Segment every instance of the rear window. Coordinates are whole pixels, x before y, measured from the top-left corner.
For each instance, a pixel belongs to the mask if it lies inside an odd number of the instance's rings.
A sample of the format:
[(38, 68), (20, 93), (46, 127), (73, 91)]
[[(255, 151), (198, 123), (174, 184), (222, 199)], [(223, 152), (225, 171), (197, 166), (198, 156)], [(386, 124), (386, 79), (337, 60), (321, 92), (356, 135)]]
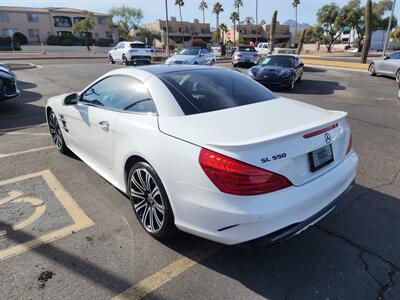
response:
[(239, 52), (256, 52), (256, 49), (254, 47), (240, 46), (238, 49)]
[(189, 70), (167, 73), (160, 75), (160, 77), (173, 94), (181, 108), (186, 115), (195, 114), (214, 111), (266, 101), (277, 98), (271, 91), (251, 79), (236, 71), (219, 69), (206, 69), (202, 70)]
[(146, 48), (146, 45), (145, 44), (137, 43), (131, 43), (130, 46), (132, 48)]

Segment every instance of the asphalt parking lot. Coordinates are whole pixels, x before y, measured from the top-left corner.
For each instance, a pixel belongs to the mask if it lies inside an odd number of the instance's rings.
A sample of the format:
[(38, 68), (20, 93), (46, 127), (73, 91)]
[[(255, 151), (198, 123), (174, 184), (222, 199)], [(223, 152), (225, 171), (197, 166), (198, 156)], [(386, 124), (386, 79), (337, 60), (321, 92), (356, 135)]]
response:
[(133, 213), (129, 200), (73, 155), (64, 156), (55, 151), (45, 125), (44, 106), (49, 97), (66, 92), (79, 90), (107, 71), (121, 66), (112, 66), (99, 59), (36, 61), (37, 69), (16, 71), (22, 95), (18, 100), (0, 103), (0, 299), (115, 299), (132, 298), (157, 299), (264, 299), (400, 299), (400, 109), (395, 80), (382, 77), (370, 77), (364, 72), (307, 66), (302, 82), (298, 84), (293, 92), (279, 91), (275, 93), (329, 109), (347, 111), (353, 135), (353, 144), (360, 157), (359, 173), (355, 187), (342, 203), (324, 220), (288, 241), (267, 249), (250, 251), (235, 247), (224, 246), (182, 233), (162, 242), (154, 240), (142, 230)]

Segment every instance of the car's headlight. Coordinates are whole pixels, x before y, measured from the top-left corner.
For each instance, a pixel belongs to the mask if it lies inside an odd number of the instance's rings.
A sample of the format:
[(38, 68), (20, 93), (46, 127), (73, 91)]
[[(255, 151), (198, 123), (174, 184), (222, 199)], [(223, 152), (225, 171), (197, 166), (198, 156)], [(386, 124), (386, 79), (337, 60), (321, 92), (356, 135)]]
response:
[(285, 72), (279, 77), (283, 78), (287, 78), (293, 75), (293, 72), (290, 70)]
[(257, 76), (257, 70), (252, 68), (251, 67), (248, 71), (248, 75), (253, 77), (256, 76)]

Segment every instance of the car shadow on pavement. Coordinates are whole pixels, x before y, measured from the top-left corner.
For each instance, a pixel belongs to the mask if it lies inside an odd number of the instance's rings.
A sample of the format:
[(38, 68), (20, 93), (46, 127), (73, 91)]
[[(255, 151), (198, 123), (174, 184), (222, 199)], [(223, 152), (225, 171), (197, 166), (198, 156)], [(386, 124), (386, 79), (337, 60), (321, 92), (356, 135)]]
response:
[[(393, 267), (400, 268), (400, 238), (395, 234), (400, 226), (400, 199), (362, 186), (357, 185), (353, 190), (327, 218), (297, 236), (269, 248), (248, 250), (235, 246), (226, 246), (199, 263), (212, 271), (202, 275), (201, 284), (195, 272), (188, 272), (183, 284), (186, 288), (192, 281), (194, 285), (187, 294), (194, 293), (201, 288), (216, 286), (228, 286), (222, 278), (227, 277), (238, 282), (256, 294), (269, 299), (356, 299), (375, 298), (387, 282)], [(164, 243), (179, 253), (187, 253), (187, 248), (183, 252), (175, 243), (178, 237)], [(197, 244), (212, 243), (207, 241), (196, 241), (197, 238), (190, 238), (188, 244)], [(220, 292), (215, 291), (216, 298), (225, 296), (222, 288)], [(187, 235), (182, 233), (181, 238), (186, 239)], [(158, 299), (156, 291), (154, 299)], [(393, 265), (386, 263), (390, 261)]]
[(304, 66), (304, 72), (322, 73), (328, 72), (327, 71), (327, 69), (318, 68), (316, 67)]
[(345, 90), (346, 88), (347, 87), (341, 85), (337, 82), (333, 81), (315, 80), (303, 79), (301, 82), (296, 84), (294, 90), (290, 92), (293, 94), (318, 95), (327, 95), (335, 93), (335, 91)]

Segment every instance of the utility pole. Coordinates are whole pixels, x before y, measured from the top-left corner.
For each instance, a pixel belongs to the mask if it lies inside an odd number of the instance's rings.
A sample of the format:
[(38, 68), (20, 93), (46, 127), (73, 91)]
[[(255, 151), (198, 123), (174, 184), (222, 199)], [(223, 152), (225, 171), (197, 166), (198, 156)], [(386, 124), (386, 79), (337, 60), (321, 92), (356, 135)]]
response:
[(258, 32), (259, 28), (258, 17), (258, 0), (256, 0), (256, 39), (255, 46), (257, 46), (258, 42)]
[(394, 11), (396, 3), (396, 0), (393, 0), (393, 3), (390, 17), (387, 30), (386, 36), (384, 44), (383, 52), (382, 57), (384, 57), (386, 53), (388, 41), (389, 40), (389, 36), (392, 23), (393, 15), (394, 15)]
[(169, 28), (168, 21), (169, 23), (168, 18), (169, 18), (168, 15), (168, 5), (167, 0), (165, 0), (165, 4), (166, 18), (166, 46), (167, 56), (170, 57), (169, 40)]

